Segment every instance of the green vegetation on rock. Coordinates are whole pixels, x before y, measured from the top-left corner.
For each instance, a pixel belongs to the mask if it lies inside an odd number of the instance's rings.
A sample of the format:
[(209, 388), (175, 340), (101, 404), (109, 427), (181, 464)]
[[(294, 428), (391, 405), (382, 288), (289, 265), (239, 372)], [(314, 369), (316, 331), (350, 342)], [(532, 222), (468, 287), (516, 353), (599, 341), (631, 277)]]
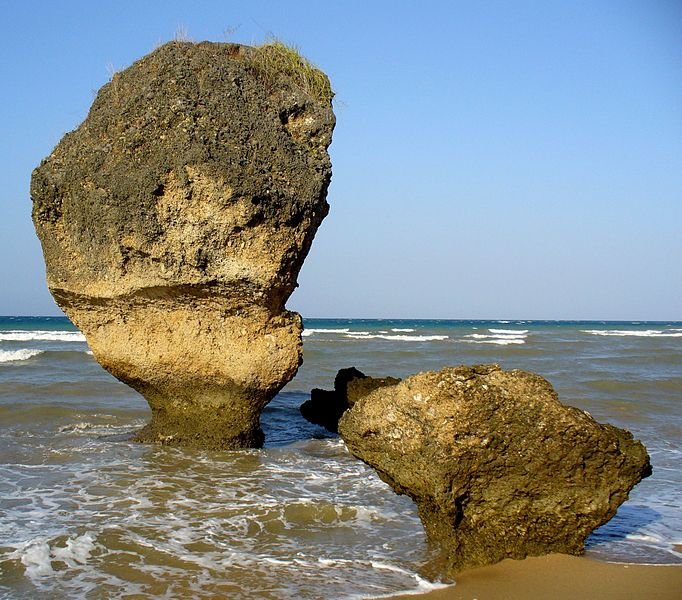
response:
[(252, 58), (253, 64), (259, 74), (264, 77), (266, 81), (273, 82), (280, 73), (287, 76), (314, 98), (319, 101), (330, 102), (334, 96), (329, 79), (325, 74), (299, 53), (298, 49), (288, 46), (275, 38), (274, 40), (255, 48)]

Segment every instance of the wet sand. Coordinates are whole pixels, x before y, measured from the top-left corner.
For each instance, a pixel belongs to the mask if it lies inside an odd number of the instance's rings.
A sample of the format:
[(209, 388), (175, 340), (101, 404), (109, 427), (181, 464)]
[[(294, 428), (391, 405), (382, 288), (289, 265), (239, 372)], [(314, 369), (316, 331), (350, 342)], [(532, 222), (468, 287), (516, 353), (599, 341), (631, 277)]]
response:
[(680, 600), (682, 596), (682, 565), (642, 565), (606, 563), (585, 558), (561, 555), (529, 558), (522, 561), (507, 560), (495, 565), (465, 572), (458, 576), (456, 585), (417, 596), (398, 596), (394, 598), (423, 598), (427, 600), (567, 600), (583, 599), (608, 600)]

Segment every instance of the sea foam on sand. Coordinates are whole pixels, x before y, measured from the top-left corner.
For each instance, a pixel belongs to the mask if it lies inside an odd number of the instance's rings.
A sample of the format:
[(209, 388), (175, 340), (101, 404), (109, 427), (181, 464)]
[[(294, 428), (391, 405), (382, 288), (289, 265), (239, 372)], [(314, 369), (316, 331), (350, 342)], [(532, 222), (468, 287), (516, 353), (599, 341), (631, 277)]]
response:
[(26, 575), (32, 579), (50, 575), (54, 572), (53, 562), (62, 563), (71, 568), (85, 564), (95, 546), (94, 541), (94, 535), (88, 532), (80, 536), (68, 538), (63, 547), (55, 545), (51, 547), (45, 539), (39, 538), (28, 541), (14, 552), (11, 558), (19, 558), (25, 569)]
[[(509, 559), (495, 565), (465, 571), (456, 578), (456, 585), (425, 593), (424, 600), (470, 600), (474, 598), (489, 600), (573, 600), (580, 598), (607, 600), (640, 599), (679, 600), (682, 587), (682, 566), (664, 565), (644, 565), (605, 563), (581, 557), (555, 554), (519, 560)], [(399, 594), (391, 597), (400, 598), (415, 597), (410, 594)]]

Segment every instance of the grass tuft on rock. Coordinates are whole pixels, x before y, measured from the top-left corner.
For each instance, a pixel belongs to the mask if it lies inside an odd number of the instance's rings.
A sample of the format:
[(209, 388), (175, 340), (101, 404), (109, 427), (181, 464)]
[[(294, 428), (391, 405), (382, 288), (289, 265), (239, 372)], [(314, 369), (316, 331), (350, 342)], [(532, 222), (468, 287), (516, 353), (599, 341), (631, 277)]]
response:
[(286, 75), (311, 96), (320, 102), (330, 102), (334, 96), (329, 79), (324, 73), (299, 53), (298, 49), (289, 46), (278, 40), (274, 40), (255, 48), (252, 59), (253, 65), (268, 83), (273, 83), (280, 74)]

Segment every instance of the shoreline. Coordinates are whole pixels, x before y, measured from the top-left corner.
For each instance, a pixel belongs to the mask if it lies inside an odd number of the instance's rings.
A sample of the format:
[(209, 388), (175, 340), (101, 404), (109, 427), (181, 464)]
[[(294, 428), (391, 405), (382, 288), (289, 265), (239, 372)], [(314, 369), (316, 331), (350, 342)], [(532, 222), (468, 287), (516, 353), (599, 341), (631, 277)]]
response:
[(682, 587), (682, 564), (641, 564), (604, 562), (590, 558), (556, 554), (517, 560), (508, 559), (496, 564), (465, 571), (457, 577), (454, 585), (422, 593), (405, 594), (386, 597), (393, 600), (423, 598), (427, 600), (547, 600), (574, 600), (578, 598), (606, 600), (644, 600), (648, 598), (659, 600), (679, 600)]

